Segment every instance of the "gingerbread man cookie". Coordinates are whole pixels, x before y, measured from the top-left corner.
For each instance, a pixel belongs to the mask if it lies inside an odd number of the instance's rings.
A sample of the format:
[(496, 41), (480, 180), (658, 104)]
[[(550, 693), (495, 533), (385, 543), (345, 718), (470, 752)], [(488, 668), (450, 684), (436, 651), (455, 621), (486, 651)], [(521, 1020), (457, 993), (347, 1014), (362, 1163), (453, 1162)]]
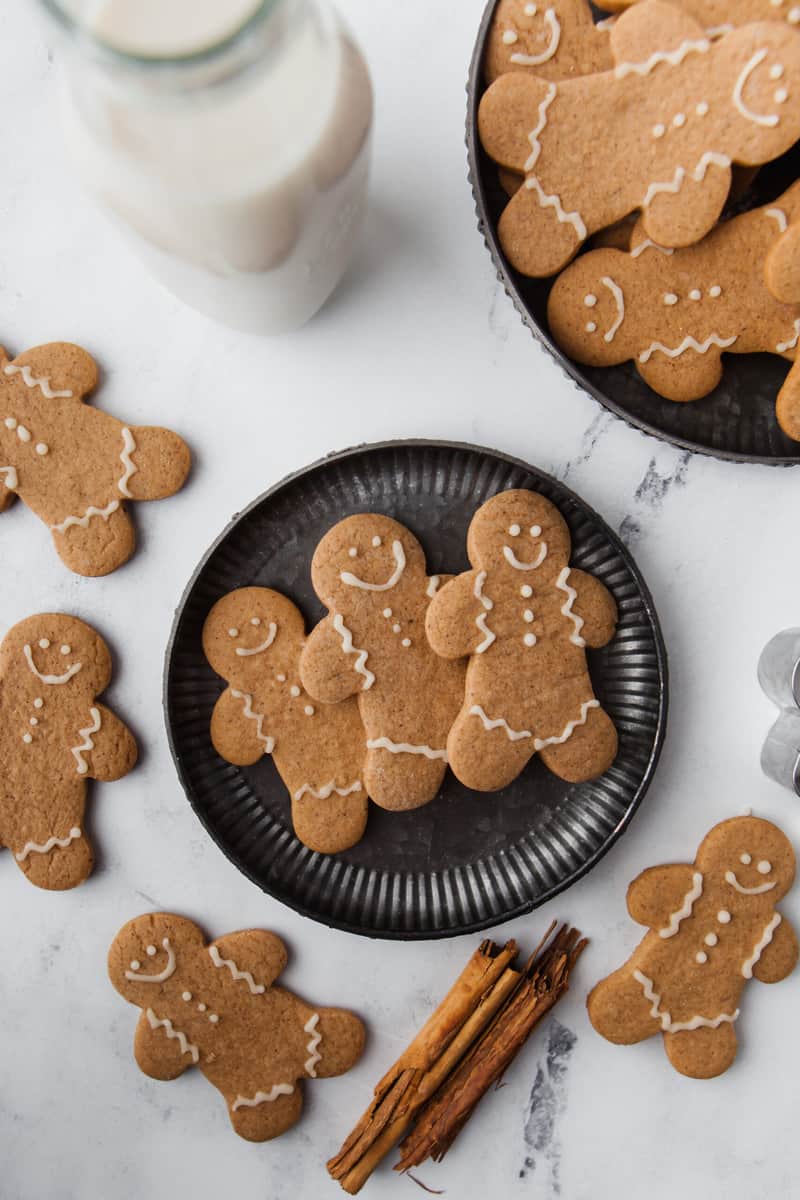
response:
[[(722, 354), (762, 351), (777, 354), (796, 364), (800, 337), (800, 276), (796, 261), (797, 235), (800, 230), (800, 181), (773, 203), (724, 222), (699, 244), (672, 252), (654, 244), (639, 226), (634, 232), (631, 253), (605, 248), (582, 255), (560, 275), (549, 294), (548, 319), (554, 338), (572, 359), (595, 366), (612, 366), (632, 359), (645, 381), (659, 394), (674, 401), (691, 401), (709, 394), (722, 377)], [(800, 366), (794, 365), (777, 398), (777, 418), (786, 435), (800, 440)], [(795, 304), (776, 299), (773, 290), (794, 297)]]
[[(800, 7), (795, 0), (668, 0), (693, 18), (703, 29), (708, 38), (718, 37), (736, 28), (753, 22), (771, 20), (784, 21), (791, 27), (800, 27)], [(601, 7), (608, 11), (617, 12), (629, 7), (638, 0), (603, 0)]]
[(312, 560), (312, 580), (317, 594), (331, 612), (311, 634), (301, 656), (301, 676), (305, 689), (321, 703), (336, 703), (356, 694), (367, 737), (367, 756), (364, 777), (369, 796), (381, 807), (393, 810), (411, 809), (426, 804), (436, 796), (447, 767), (447, 735), (463, 699), (464, 665), (440, 659), (431, 649), (425, 636), (425, 614), (441, 578), (428, 576), (423, 548), (405, 526), (379, 513), (350, 516), (333, 527), (320, 542)]
[(631, 917), (650, 930), (625, 965), (594, 987), (587, 1000), (590, 1021), (602, 1036), (618, 1044), (633, 1044), (661, 1032), (668, 1057), (678, 1072), (698, 1079), (720, 1075), (733, 1063), (738, 1045), (734, 1025), (739, 1015), (739, 1000), (746, 981), (753, 977), (765, 983), (782, 981), (795, 967), (799, 949), (793, 927), (774, 907), (790, 889), (795, 876), (795, 854), (787, 838), (774, 824), (762, 819), (739, 816), (716, 825), (703, 840), (693, 864), (671, 864), (645, 870), (630, 886), (626, 900)]
[(296, 835), (313, 850), (332, 854), (356, 844), (366, 827), (368, 802), (363, 777), (366, 750), (364, 730), (354, 697), (329, 706), (312, 701), (300, 686), (299, 659), (306, 638), (303, 618), (296, 606), (282, 594), (267, 588), (249, 587), (230, 592), (214, 605), (203, 628), (203, 648), (210, 664), (229, 684), (216, 703), (211, 722), (211, 739), (218, 754), (235, 765), (250, 765), (270, 753), (292, 799), (292, 819)]
[(484, 70), (488, 83), (509, 71), (527, 71), (547, 80), (557, 80), (605, 71), (613, 67), (608, 28), (605, 22), (594, 24), (588, 0), (547, 0), (531, 3), (526, 0), (499, 0), (486, 43)]
[[(645, 0), (621, 15), (610, 32), (614, 70), (553, 83), (518, 71), (498, 77), (481, 99), (478, 124), (483, 147), (501, 165), (526, 175), (525, 183), (503, 211), (497, 229), (509, 263), (525, 275), (548, 276), (563, 268), (590, 235), (640, 208), (647, 237), (669, 248), (698, 242), (715, 224), (730, 192), (732, 162), (755, 166), (775, 158), (790, 147), (800, 135), (800, 35), (786, 24), (772, 21), (747, 25), (713, 41), (693, 19), (664, 0)], [(610, 113), (613, 117), (613, 145), (608, 141)]]
[(586, 661), (585, 648), (607, 645), (614, 633), (618, 613), (612, 596), (598, 579), (568, 566), (571, 546), (567, 524), (553, 504), (536, 493), (521, 489), (498, 493), (477, 511), (469, 527), (467, 549), (473, 569), (451, 580), (437, 594), (428, 611), (426, 626), (429, 643), (440, 656), (454, 660), (469, 656), (464, 703), (447, 739), (449, 765), (462, 783), (481, 792), (500, 789), (512, 781), (536, 752), (551, 772), (573, 783), (604, 773), (617, 753), (617, 735), (614, 725), (594, 695)]
[(300, 1118), (303, 1102), (302, 1079), (340, 1075), (351, 1068), (361, 1055), (365, 1038), (362, 1021), (345, 1010), (312, 1006), (273, 984), (286, 966), (287, 954), (282, 940), (270, 932), (251, 930), (228, 934), (206, 945), (201, 930), (189, 919), (166, 913), (154, 913), (133, 919), (120, 930), (110, 948), (108, 961), (111, 983), (125, 999), (142, 1010), (135, 1036), (134, 1051), (139, 1068), (152, 1079), (173, 1080), (195, 1065), (224, 1096), (235, 1133), (251, 1141), (264, 1141), (281, 1135)]
[(125, 501), (161, 499), (176, 493), (184, 483), (191, 462), (187, 446), (177, 435), (163, 428), (131, 426), (83, 403), (98, 381), (95, 361), (80, 347), (55, 342), (28, 351), (12, 360), (0, 346), (0, 511), (7, 507), (15, 493), (50, 528), (58, 555), (71, 570), (86, 576), (104, 576), (126, 562), (135, 548), (134, 528), (124, 506)]
[(55, 891), (75, 887), (86, 879), (94, 865), (91, 847), (83, 827), (87, 780), (115, 781), (131, 771), (137, 756), (135, 740), (125, 725), (95, 698), (107, 688), (111, 678), (111, 658), (106, 644), (90, 626), (66, 614), (43, 614), (27, 618), (11, 628), (0, 645), (0, 846), (8, 847), (21, 871), (37, 886)]

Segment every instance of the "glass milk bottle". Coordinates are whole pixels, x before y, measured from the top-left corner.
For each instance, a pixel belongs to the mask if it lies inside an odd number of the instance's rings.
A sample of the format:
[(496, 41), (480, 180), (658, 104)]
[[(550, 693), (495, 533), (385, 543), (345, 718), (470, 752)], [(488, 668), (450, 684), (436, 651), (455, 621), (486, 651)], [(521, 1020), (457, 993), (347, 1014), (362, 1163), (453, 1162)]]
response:
[(303, 325), (324, 303), (346, 270), (365, 211), (372, 117), (372, 92), (365, 60), (326, 0), (40, 0), (59, 25), (66, 45), (65, 109), (67, 145), (81, 178), (128, 232), (155, 275), (181, 300), (223, 323), (255, 333), (277, 333)]

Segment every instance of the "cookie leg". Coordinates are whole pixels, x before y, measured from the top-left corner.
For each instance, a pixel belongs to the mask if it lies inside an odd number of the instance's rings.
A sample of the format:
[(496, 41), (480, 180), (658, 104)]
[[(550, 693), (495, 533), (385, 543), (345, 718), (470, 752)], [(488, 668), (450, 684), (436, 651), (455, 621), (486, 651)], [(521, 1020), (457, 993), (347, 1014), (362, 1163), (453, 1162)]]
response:
[[(715, 225), (726, 203), (731, 188), (731, 172), (729, 166), (720, 165), (724, 160), (708, 155), (702, 157), (696, 167), (671, 180), (653, 181), (656, 187), (649, 202), (643, 206), (643, 224), (648, 236), (659, 245), (670, 247), (684, 247), (701, 240)], [(680, 183), (679, 187), (658, 188), (658, 183)]]
[(645, 996), (641, 984), (633, 977), (630, 966), (625, 966), (598, 983), (592, 990), (587, 999), (588, 1015), (595, 1030), (608, 1041), (618, 1044), (633, 1044), (649, 1038), (661, 1030), (660, 1022), (651, 1015), (651, 1004)]
[(9, 845), (18, 867), (32, 884), (45, 890), (67, 890), (82, 884), (91, 872), (94, 860), (90, 843), (83, 832), (73, 836), (80, 826), (76, 823), (72, 826), (65, 826), (64, 835), (45, 837), (23, 841), (19, 840)]
[(486, 729), (486, 722), (465, 708), (459, 715), (451, 729), (448, 739), (448, 758), (452, 770), (462, 784), (477, 791), (496, 791), (508, 785), (522, 770), (534, 752), (532, 736), (512, 740), (502, 726), (491, 727), (492, 721), (497, 719), (491, 706), (485, 717), (491, 728)]
[(391, 811), (403, 811), (421, 807), (434, 799), (440, 788), (446, 769), (446, 763), (440, 758), (430, 759), (421, 754), (403, 752), (393, 753), (381, 747), (368, 750), (364, 773), (364, 781), (368, 794), (377, 805)]
[[(239, 1107), (235, 1107), (238, 1097), (228, 1098), (229, 1115), (234, 1129), (239, 1136), (253, 1142), (262, 1142), (279, 1136), (295, 1124), (301, 1115), (303, 1105), (302, 1084), (294, 1084), (292, 1094), (279, 1094), (273, 1101), (263, 1100), (250, 1106), (239, 1103)], [(254, 1090), (252, 1100), (259, 1094), (259, 1090)], [(269, 1094), (269, 1087), (260, 1090)]]
[(800, 441), (800, 354), (792, 366), (777, 397), (776, 408), (776, 414), (779, 425), (785, 434), (796, 441)]
[(560, 219), (553, 197), (546, 194), (534, 177), (529, 177), (511, 199), (501, 215), (498, 225), (499, 238), (504, 252), (513, 266), (523, 274), (533, 277), (545, 277), (557, 273), (574, 257), (585, 237), (585, 230), (578, 214), (566, 213), (566, 219)]
[[(110, 501), (117, 506), (105, 517), (94, 512), (76, 519), (69, 518), (51, 529), (56, 550), (65, 565), (78, 574), (89, 577), (103, 576), (115, 570), (129, 559), (135, 547), (135, 533), (129, 517), (117, 501)], [(98, 505), (101, 513), (108, 510)]]
[(319, 799), (309, 793), (292, 800), (292, 821), (296, 835), (306, 846), (321, 853), (330, 854), (344, 850), (356, 844), (362, 837), (367, 824), (368, 808), (367, 792), (362, 782), (359, 790), (341, 797), (335, 793), (326, 799)]
[(315, 1054), (319, 1053), (320, 1059), (312, 1064), (316, 1077), (325, 1078), (341, 1075), (351, 1068), (359, 1059), (363, 1051), (365, 1039), (365, 1030), (362, 1021), (351, 1012), (335, 1008), (325, 1008), (318, 1010), (319, 1019), (312, 1032), (320, 1035), (319, 1041), (309, 1049)]
[(717, 1028), (702, 1028), (695, 1030), (664, 1034), (664, 1044), (667, 1055), (674, 1068), (683, 1075), (694, 1078), (712, 1078), (721, 1074), (731, 1066), (736, 1056), (737, 1048), (737, 1036), (732, 1022), (724, 1022)]
[(130, 452), (130, 462), (136, 470), (130, 475), (127, 486), (132, 498), (138, 500), (157, 500), (173, 495), (183, 486), (191, 465), (190, 452), (185, 442), (176, 434), (169, 430), (157, 427), (130, 427), (129, 432), (136, 446)]
[[(598, 777), (610, 767), (616, 757), (618, 746), (618, 737), (616, 729), (608, 714), (600, 707), (587, 709), (585, 723), (576, 726), (563, 744), (553, 744), (542, 749), (540, 755), (542, 762), (554, 774), (569, 783), (579, 783)], [(582, 707), (576, 706), (576, 712), (583, 712)]]

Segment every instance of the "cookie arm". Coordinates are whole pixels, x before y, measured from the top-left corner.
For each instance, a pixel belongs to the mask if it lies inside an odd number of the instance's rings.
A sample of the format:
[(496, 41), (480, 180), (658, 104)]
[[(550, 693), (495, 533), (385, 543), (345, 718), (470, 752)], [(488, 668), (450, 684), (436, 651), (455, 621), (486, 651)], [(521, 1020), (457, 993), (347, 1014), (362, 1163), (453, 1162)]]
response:
[[(698, 41), (704, 38), (704, 32), (701, 26), (690, 16), (671, 4), (659, 3), (649, 11), (643, 11), (635, 5), (627, 9), (612, 26), (610, 36), (612, 55), (617, 66), (627, 62), (644, 62), (652, 53), (674, 50), (686, 41)], [(603, 4), (604, 9), (612, 10), (614, 6)]]
[(153, 1028), (147, 1012), (143, 1011), (140, 1015), (134, 1039), (134, 1054), (136, 1061), (142, 1072), (152, 1078), (165, 1081), (177, 1078), (194, 1064), (191, 1052), (181, 1052), (180, 1039), (168, 1037), (164, 1025)]
[(641, 873), (629, 886), (627, 894), (627, 904), (630, 915), (639, 924), (658, 930), (669, 928), (672, 917), (686, 910), (684, 915), (688, 915), (691, 910), (692, 896), (696, 889), (698, 872), (689, 864), (668, 864), (650, 868)]
[(177, 434), (165, 428), (148, 426), (123, 427), (128, 436), (124, 439), (121, 451), (121, 464), (126, 492), (132, 500), (158, 500), (174, 495), (183, 485), (191, 467), (191, 456), (188, 446)]
[(776, 413), (778, 422), (785, 435), (800, 442), (800, 354), (793, 364), (778, 394), (776, 405)]
[(313, 698), (322, 703), (336, 703), (360, 692), (369, 678), (368, 654), (354, 643), (351, 653), (344, 651), (348, 633), (341, 635), (334, 627), (335, 616), (330, 614), (314, 628), (307, 640), (300, 658), (300, 676), (303, 687)]
[(789, 304), (800, 303), (800, 219), (796, 219), (778, 239), (767, 255), (765, 262), (765, 280), (770, 291), (779, 301)]
[[(136, 742), (130, 730), (113, 712), (100, 703), (91, 706), (99, 716), (99, 729), (81, 729), (80, 733), (86, 735), (86, 741), (91, 740), (92, 746), (83, 750), (75, 749), (87, 763), (87, 771), (80, 773), (99, 781), (111, 782), (121, 778), (129, 773), (137, 761), (138, 753)], [(91, 725), (98, 724), (97, 720), (93, 720)]]
[[(270, 751), (270, 738), (267, 720), (254, 709), (252, 697), (242, 693), (235, 695), (233, 689), (229, 687), (218, 698), (213, 711), (210, 726), (212, 744), (219, 755), (228, 762), (237, 766), (249, 766), (259, 761), (262, 756)], [(247, 712), (248, 708), (252, 714), (252, 719), (248, 719)]]
[(602, 582), (595, 577), (576, 569), (571, 569), (567, 583), (578, 593), (571, 609), (573, 613), (584, 621), (580, 633), (589, 647), (598, 648), (607, 644), (614, 635), (618, 618), (617, 605), (612, 595)]
[(286, 948), (282, 940), (276, 935), (268, 931), (252, 929), (227, 934), (211, 943), (209, 947), (209, 952), (214, 948), (218, 953), (210, 955), (216, 967), (238, 979), (240, 973), (252, 976), (252, 987), (249, 979), (239, 980), (241, 987), (264, 989), (271, 986), (284, 969), (288, 959)]
[(760, 958), (753, 968), (753, 976), (764, 983), (778, 982), (787, 977), (794, 969), (798, 960), (798, 941), (794, 928), (784, 916), (774, 932), (771, 940), (761, 953)]
[(9, 364), (4, 364), (2, 368), (6, 374), (16, 374), (15, 369), (29, 368), (28, 378), (39, 381), (38, 386), (53, 392), (69, 392), (70, 396), (58, 396), (58, 400), (80, 400), (95, 389), (98, 379), (97, 367), (92, 357), (79, 346), (68, 343), (50, 343), (33, 348), (19, 355)]
[(426, 613), (426, 632), (429, 643), (436, 654), (447, 659), (457, 659), (474, 653), (488, 636), (487, 629), (481, 629), (478, 622), (491, 624), (491, 609), (487, 609), (476, 592), (481, 573), (473, 569), (452, 579), (437, 591)]

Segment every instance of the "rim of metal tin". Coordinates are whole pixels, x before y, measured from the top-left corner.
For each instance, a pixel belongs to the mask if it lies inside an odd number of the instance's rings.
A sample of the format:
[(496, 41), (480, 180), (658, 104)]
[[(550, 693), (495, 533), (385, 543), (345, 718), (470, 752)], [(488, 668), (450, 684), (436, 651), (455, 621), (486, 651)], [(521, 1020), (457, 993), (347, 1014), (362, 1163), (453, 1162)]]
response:
[[(263, 892), (301, 915), (327, 927), (369, 938), (393, 941), (424, 941), (458, 937), (489, 929), (530, 913), (573, 885), (597, 865), (628, 828), (651, 784), (660, 758), (666, 733), (669, 703), (668, 656), (653, 598), (632, 556), (622, 541), (595, 509), (561, 481), (521, 459), (502, 451), (474, 444), (440, 439), (409, 438), (359, 444), (324, 456), (282, 478), (233, 516), (205, 552), (184, 589), (178, 604), (166, 648), (163, 673), (162, 706), (169, 748), (183, 790), (195, 814), (217, 847), (240, 872)], [(342, 462), (354, 455), (391, 450), (398, 448), (441, 449), (493, 456), (551, 485), (595, 521), (630, 570), (652, 629), (659, 674), (659, 714), (651, 753), (634, 796), (620, 821), (589, 859), (564, 879), (536, 897), (521, 903), (499, 917), (492, 916), (455, 929), (425, 929), (417, 931), (366, 928), (345, 920), (328, 919), (317, 911), (276, 892), (254, 874), (238, 854), (225, 844), (197, 804), (174, 737), (170, 714), (170, 679), (173, 656), (187, 605), (212, 556), (235, 528), (264, 503), (277, 497), (281, 491), (308, 475), (335, 462)]]
[(467, 87), (466, 141), (468, 162), (468, 180), (471, 187), (479, 231), (490, 254), (498, 278), (526, 327), (567, 375), (596, 401), (628, 425), (658, 440), (692, 453), (738, 463), (783, 467), (800, 466), (800, 445), (796, 455), (772, 456), (754, 455), (710, 447), (666, 432), (644, 419), (633, 416), (629, 411), (607, 395), (585, 376), (578, 365), (562, 352), (545, 329), (532, 316), (514, 280), (514, 273), (506, 261), (490, 218), (480, 161), (481, 150), (477, 133), (477, 109), (483, 91), (482, 68), (487, 34), (499, 0), (488, 0), (479, 27), (470, 63)]

